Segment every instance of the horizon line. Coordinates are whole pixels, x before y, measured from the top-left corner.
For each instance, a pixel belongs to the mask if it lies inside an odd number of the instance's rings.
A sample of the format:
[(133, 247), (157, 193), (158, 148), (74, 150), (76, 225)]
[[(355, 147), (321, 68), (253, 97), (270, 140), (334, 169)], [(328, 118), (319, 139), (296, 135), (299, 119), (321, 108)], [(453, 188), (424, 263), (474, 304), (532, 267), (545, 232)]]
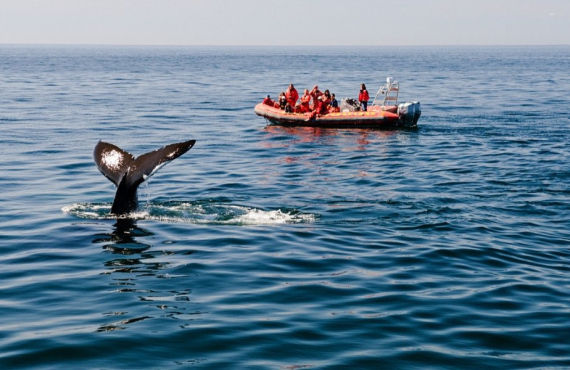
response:
[(134, 43), (130, 44), (124, 43), (67, 43), (42, 43), (28, 42), (22, 43), (0, 42), (0, 46), (79, 46), (83, 47), (88, 46), (126, 47), (224, 47), (228, 48), (241, 47), (254, 47), (267, 48), (272, 47), (291, 48), (300, 47), (298, 48), (321, 47), (342, 48), (353, 47), (357, 48), (361, 47), (365, 48), (372, 47), (559, 47), (570, 46), (570, 43), (534, 44), (442, 44), (360, 44), (356, 45), (342, 44), (338, 45), (316, 44), (303, 44), (299, 45), (283, 44), (272, 45), (266, 44), (144, 44)]

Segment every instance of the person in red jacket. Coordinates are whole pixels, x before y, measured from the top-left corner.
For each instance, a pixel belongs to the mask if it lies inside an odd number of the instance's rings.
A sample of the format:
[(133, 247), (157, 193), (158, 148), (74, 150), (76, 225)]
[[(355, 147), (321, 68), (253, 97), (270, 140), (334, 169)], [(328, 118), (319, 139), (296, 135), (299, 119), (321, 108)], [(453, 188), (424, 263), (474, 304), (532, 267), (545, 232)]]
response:
[(328, 89), (327, 89), (321, 97), (321, 104), (319, 114), (325, 114), (329, 112), (329, 108), (331, 101), (331, 95)]
[(270, 97), (270, 95), (266, 95), (268, 96), (263, 100), (263, 104), (270, 106), (274, 106), (274, 102)]
[(362, 83), (361, 86), (358, 99), (361, 105), (361, 110), (363, 111), (367, 111), (367, 106), (369, 98), (369, 96), (368, 92), (364, 83)]
[(318, 85), (315, 85), (312, 89), (310, 93), (313, 102), (312, 105), (312, 106), (313, 111), (318, 104), (318, 100), (322, 93), (318, 88)]
[(292, 108), (296, 106), (296, 103), (299, 97), (298, 93), (293, 84), (291, 83), (285, 93), (286, 98), (287, 102)]
[(320, 95), (317, 99), (317, 101), (313, 109), (313, 113), (320, 115), (328, 113), (328, 109), (330, 102), (330, 94), (327, 89), (324, 94)]
[(298, 112), (303, 113), (310, 112), (310, 104), (311, 96), (308, 89), (305, 89), (303, 95), (300, 100), (300, 103), (298, 107)]

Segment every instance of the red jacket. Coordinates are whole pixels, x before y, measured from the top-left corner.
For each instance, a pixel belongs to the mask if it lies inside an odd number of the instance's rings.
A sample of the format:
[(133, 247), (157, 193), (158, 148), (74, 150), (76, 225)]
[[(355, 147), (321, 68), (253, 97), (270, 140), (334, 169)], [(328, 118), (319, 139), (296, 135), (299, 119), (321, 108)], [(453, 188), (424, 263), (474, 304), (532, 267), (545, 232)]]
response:
[(327, 113), (331, 100), (324, 95), (323, 94), (323, 98), (321, 104), (321, 109), (320, 113), (323, 114)]
[(318, 104), (318, 98), (323, 94), (321, 91), (317, 89), (312, 89), (314, 90), (311, 90), (310, 94), (313, 100), (313, 107), (316, 107)]
[(296, 101), (297, 101), (299, 96), (297, 91), (295, 88), (291, 89), (288, 88), (285, 93), (285, 94), (287, 101), (291, 106), (291, 107), (295, 107)]
[(306, 112), (310, 111), (310, 105), (311, 95), (309, 94), (305, 95), (303, 95), (300, 100), (301, 110), (302, 112)]
[(330, 100), (323, 95), (323, 99), (318, 99), (317, 102), (314, 107), (314, 112), (318, 113), (319, 114), (324, 114), (328, 112), (328, 107), (330, 103)]
[(358, 100), (361, 102), (364, 101), (368, 102), (369, 98), (369, 94), (368, 94), (367, 90), (361, 90), (359, 94)]

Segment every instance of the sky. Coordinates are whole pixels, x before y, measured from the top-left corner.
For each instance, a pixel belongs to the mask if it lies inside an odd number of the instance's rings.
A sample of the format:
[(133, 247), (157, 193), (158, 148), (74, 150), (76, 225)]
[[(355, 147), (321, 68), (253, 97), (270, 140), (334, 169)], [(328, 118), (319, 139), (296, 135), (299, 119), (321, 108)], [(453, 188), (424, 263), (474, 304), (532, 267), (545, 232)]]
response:
[(375, 0), (181, 0), (0, 0), (0, 44), (99, 44), (122, 45), (276, 45), (294, 46), (315, 45), (370, 45), (403, 46), (414, 45), (570, 45), (570, 0)]

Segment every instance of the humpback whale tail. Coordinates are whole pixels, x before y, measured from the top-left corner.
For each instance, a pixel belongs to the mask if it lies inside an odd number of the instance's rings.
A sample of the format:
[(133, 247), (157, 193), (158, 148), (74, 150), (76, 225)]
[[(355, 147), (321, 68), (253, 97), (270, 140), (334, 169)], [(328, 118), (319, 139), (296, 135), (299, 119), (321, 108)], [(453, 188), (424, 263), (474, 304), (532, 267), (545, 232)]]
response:
[(195, 144), (195, 140), (188, 141), (167, 145), (157, 150), (146, 153), (136, 158), (131, 154), (110, 143), (99, 141), (94, 150), (94, 159), (101, 173), (116, 185), (117, 189), (111, 210), (111, 213), (118, 215), (127, 214), (137, 208), (137, 190), (138, 186), (165, 164), (187, 152)]

